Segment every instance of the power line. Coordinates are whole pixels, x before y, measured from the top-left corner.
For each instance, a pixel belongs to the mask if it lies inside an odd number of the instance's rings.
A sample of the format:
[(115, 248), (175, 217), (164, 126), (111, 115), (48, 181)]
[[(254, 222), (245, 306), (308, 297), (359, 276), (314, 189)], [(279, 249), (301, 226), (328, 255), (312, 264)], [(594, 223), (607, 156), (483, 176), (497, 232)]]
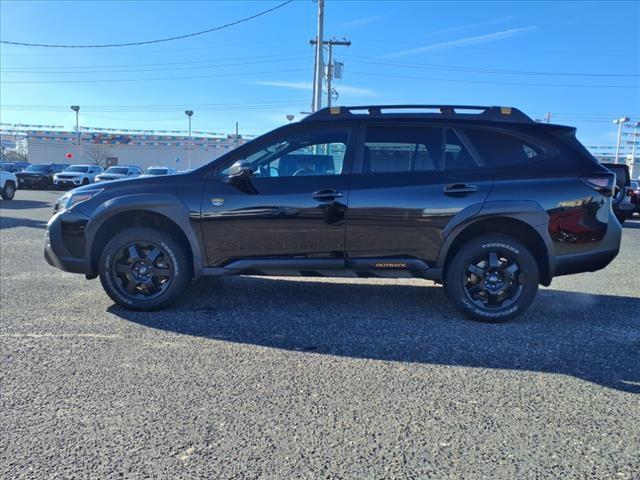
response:
[(402, 75), (383, 74), (376, 72), (357, 72), (349, 70), (349, 73), (357, 75), (396, 78), (437, 81), (459, 83), (478, 84), (501, 85), (533, 87), (549, 87), (572, 88), (599, 88), (640, 89), (640, 85), (593, 85), (559, 84), (524, 83), (510, 82), (483, 81), (479, 80), (464, 80), (445, 78), (426, 77)]
[[(270, 108), (285, 105), (296, 105), (306, 102), (302, 99), (295, 99), (283, 101), (251, 102), (231, 103), (208, 103), (200, 104), (191, 102), (187, 102), (179, 104), (158, 104), (136, 105), (83, 105), (83, 108), (92, 112), (98, 112), (102, 113), (107, 112), (136, 113), (143, 112), (161, 112), (180, 111), (190, 107), (196, 108), (203, 111), (208, 110), (214, 111), (219, 110), (259, 108)], [(8, 111), (40, 111), (67, 112), (69, 109), (68, 105), (40, 105), (2, 104), (2, 109)]]
[(291, 58), (297, 56), (303, 55), (308, 56), (308, 52), (302, 51), (285, 53), (264, 55), (258, 55), (235, 57), (231, 57), (185, 61), (179, 62), (147, 63), (139, 64), (94, 65), (58, 66), (43, 66), (21, 67), (9, 67), (1, 70), (7, 72), (24, 72), (37, 73), (42, 70), (49, 69), (56, 70), (79, 69), (87, 69), (102, 68), (109, 69), (113, 68), (146, 67), (162, 66), (185, 65), (222, 62), (245, 60), (274, 58), (285, 57)]
[(281, 8), (292, 2), (294, 0), (286, 0), (286, 1), (269, 9), (260, 12), (251, 16), (222, 25), (205, 30), (167, 38), (118, 44), (75, 45), (53, 44), (30, 43), (10, 41), (1, 40), (0, 43), (4, 44), (21, 46), (53, 48), (96, 48), (119, 47), (135, 46), (153, 44), (183, 39), (197, 36), (217, 31), (246, 22), (262, 16)]
[(12, 69), (1, 69), (0, 72), (9, 74), (29, 74), (31, 75), (35, 73), (44, 74), (62, 75), (67, 74), (84, 74), (107, 73), (124, 73), (147, 72), (168, 71), (199, 70), (217, 68), (236, 67), (240, 66), (275, 63), (288, 62), (295, 60), (300, 60), (309, 59), (308, 53), (294, 57), (278, 58), (263, 60), (256, 60), (247, 62), (225, 63), (215, 63), (207, 65), (185, 65), (181, 67), (170, 66), (159, 68), (127, 69), (101, 70), (75, 70), (55, 71), (47, 70), (29, 71), (23, 70), (15, 71)]
[(370, 57), (362, 57), (347, 55), (344, 56), (351, 59), (357, 63), (394, 66), (409, 68), (416, 68), (450, 71), (496, 74), (521, 75), (542, 76), (566, 76), (575, 77), (579, 76), (590, 77), (640, 77), (640, 74), (616, 73), (588, 73), (566, 72), (552, 72), (530, 71), (499, 69), (494, 69), (475, 67), (409, 62), (405, 62), (389, 61), (374, 59)]
[(301, 69), (292, 69), (275, 71), (259, 72), (232, 73), (216, 75), (206, 75), (179, 77), (161, 77), (145, 78), (123, 79), (102, 79), (80, 80), (56, 80), (34, 81), (1, 81), (0, 84), (52, 84), (69, 83), (73, 84), (92, 83), (117, 83), (138, 82), (155, 81), (178, 80), (186, 80), (212, 78), (235, 77), (240, 77), (248, 75), (264, 75), (286, 73), (305, 71), (308, 69), (303, 68)]

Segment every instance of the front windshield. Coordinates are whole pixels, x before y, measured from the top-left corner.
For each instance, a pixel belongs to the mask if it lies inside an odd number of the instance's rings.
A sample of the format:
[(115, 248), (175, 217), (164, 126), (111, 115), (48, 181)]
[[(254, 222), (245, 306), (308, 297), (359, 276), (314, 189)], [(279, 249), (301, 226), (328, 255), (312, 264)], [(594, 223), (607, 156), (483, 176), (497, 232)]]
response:
[(109, 167), (105, 172), (105, 173), (118, 174), (127, 174), (128, 170), (128, 168), (124, 167)]
[(27, 172), (32, 172), (45, 173), (49, 171), (50, 167), (50, 165), (30, 165), (24, 170)]
[(85, 166), (71, 166), (64, 169), (64, 172), (72, 172), (83, 173), (87, 173), (89, 169), (89, 167)]
[(146, 175), (163, 175), (167, 174), (167, 170), (166, 169), (158, 168), (149, 168), (143, 173)]

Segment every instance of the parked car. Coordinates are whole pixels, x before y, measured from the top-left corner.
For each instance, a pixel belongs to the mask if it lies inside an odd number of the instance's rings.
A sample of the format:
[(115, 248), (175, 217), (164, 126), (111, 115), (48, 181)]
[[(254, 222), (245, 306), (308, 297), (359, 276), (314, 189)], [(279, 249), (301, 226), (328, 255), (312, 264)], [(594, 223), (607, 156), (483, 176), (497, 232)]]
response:
[(15, 173), (22, 171), (31, 164), (28, 162), (1, 162), (0, 164), (0, 168), (8, 172)]
[(104, 172), (96, 176), (95, 181), (97, 182), (117, 180), (128, 178), (133, 178), (138, 176), (142, 174), (142, 170), (136, 166), (112, 166), (107, 168)]
[(177, 173), (176, 169), (171, 168), (167, 167), (162, 167), (155, 166), (147, 168), (142, 175), (145, 176), (171, 175)]
[(634, 206), (633, 213), (640, 213), (640, 181), (632, 181), (630, 185), (631, 197), (631, 202)]
[(48, 163), (43, 164), (31, 164), (21, 172), (17, 172), (16, 175), (18, 182), (19, 188), (29, 188), (33, 187), (48, 188), (53, 186), (53, 176), (58, 173), (64, 170), (68, 165), (64, 164)]
[(611, 171), (616, 174), (616, 187), (613, 198), (612, 206), (615, 214), (619, 222), (622, 224), (633, 215), (634, 207), (633, 203), (631, 201), (631, 193), (630, 191), (631, 179), (628, 165), (622, 163), (618, 164), (606, 163), (601, 164)]
[(18, 183), (17, 179), (14, 173), (10, 171), (5, 170), (4, 167), (0, 166), (0, 197), (5, 200), (11, 200), (14, 198)]
[(60, 188), (67, 187), (76, 187), (82, 185), (87, 185), (95, 182), (96, 176), (104, 172), (102, 167), (95, 165), (71, 165), (64, 169), (62, 172), (55, 174), (53, 179), (54, 185)]
[(288, 124), (236, 148), (203, 167), (181, 175), (147, 177), (97, 186), (78, 187), (59, 199), (47, 227), (45, 258), (51, 265), (92, 278), (99, 276), (104, 289), (116, 303), (134, 310), (155, 310), (169, 306), (182, 294), (191, 279), (203, 275), (273, 275), (391, 277), (417, 277), (441, 282), (451, 303), (468, 317), (483, 321), (504, 321), (525, 312), (535, 297), (539, 284), (549, 285), (555, 276), (599, 270), (609, 264), (619, 251), (622, 229), (610, 209), (616, 175), (600, 165), (575, 137), (575, 128), (537, 123), (517, 109), (499, 107), (414, 106), (325, 108), (296, 123)]

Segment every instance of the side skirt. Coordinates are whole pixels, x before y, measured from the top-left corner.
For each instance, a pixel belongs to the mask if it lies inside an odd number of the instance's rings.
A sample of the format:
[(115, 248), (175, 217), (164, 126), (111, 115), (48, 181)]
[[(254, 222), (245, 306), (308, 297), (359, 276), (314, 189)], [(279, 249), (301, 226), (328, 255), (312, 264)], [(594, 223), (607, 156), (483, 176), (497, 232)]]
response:
[(356, 259), (323, 259), (289, 258), (284, 259), (272, 258), (253, 258), (233, 261), (223, 267), (205, 267), (201, 274), (209, 276), (250, 275), (279, 276), (333, 277), (364, 278), (422, 278), (442, 282), (442, 269), (429, 267), (427, 263), (421, 260), (413, 258), (378, 258)]

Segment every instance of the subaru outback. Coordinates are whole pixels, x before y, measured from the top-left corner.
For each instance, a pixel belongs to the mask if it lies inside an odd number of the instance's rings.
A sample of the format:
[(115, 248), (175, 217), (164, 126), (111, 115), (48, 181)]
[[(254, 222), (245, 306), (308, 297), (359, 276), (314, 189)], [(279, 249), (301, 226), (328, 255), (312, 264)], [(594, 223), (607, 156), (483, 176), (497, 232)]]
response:
[(77, 188), (58, 199), (47, 227), (45, 257), (53, 267), (99, 279), (108, 295), (118, 304), (133, 310), (158, 310), (175, 302), (193, 279), (205, 275), (278, 275), (421, 278), (441, 283), (452, 304), (467, 317), (483, 321), (505, 321), (527, 310), (540, 285), (549, 285), (555, 276), (600, 270), (610, 263), (619, 251), (622, 230), (611, 209), (616, 175), (600, 165), (576, 139), (574, 127), (536, 123), (516, 108), (436, 105), (329, 107), (255, 139), (194, 170), (176, 175), (129, 179)]

